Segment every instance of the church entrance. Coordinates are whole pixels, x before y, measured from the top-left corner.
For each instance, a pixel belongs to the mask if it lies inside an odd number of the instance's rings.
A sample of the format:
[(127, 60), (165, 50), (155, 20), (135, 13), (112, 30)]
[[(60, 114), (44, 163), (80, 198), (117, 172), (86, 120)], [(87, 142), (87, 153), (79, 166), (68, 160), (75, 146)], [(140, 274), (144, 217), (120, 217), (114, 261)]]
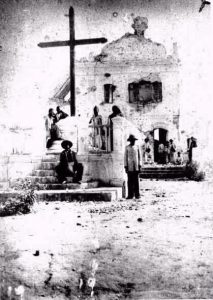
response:
[(165, 129), (161, 128), (157, 128), (155, 129), (154, 130), (154, 161), (158, 163), (166, 163), (164, 156), (164, 148), (168, 139), (168, 131)]

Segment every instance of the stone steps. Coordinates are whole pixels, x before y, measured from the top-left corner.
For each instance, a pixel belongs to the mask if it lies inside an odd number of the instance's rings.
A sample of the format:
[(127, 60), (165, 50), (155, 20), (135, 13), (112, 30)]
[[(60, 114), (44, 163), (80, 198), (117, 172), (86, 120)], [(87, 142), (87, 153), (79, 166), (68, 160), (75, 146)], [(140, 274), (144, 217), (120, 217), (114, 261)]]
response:
[[(28, 179), (39, 188), (35, 191), (38, 201), (104, 201), (114, 201), (118, 199), (122, 198), (122, 187), (98, 187), (100, 182), (90, 180), (84, 175), (83, 179), (86, 181), (79, 184), (73, 182), (73, 177), (67, 177), (67, 184), (60, 184), (57, 179), (55, 170), (55, 166), (59, 163), (59, 155), (49, 154), (42, 157), (39, 164), (37, 168), (33, 171), (31, 176), (27, 176), (26, 179)], [(0, 193), (0, 202), (13, 197), (17, 195), (19, 192), (12, 189), (13, 185), (11, 183), (11, 190), (3, 194)]]
[[(56, 176), (47, 176), (43, 175), (45, 176), (28, 176), (25, 178), (29, 180), (34, 184), (38, 183), (45, 184), (55, 184), (53, 183), (57, 184), (59, 183)], [(73, 177), (67, 177), (67, 181), (68, 183), (72, 183), (73, 181)]]
[(39, 165), (37, 169), (32, 172), (31, 176), (27, 176), (26, 178), (30, 180), (32, 184), (36, 184), (38, 186), (39, 190), (63, 190), (67, 189), (71, 190), (72, 189), (76, 190), (78, 188), (86, 189), (98, 187), (99, 183), (98, 181), (91, 182), (85, 175), (87, 175), (85, 173), (83, 178), (85, 182), (83, 182), (80, 184), (74, 184), (73, 182), (73, 178), (71, 177), (67, 177), (67, 184), (60, 184), (56, 176), (55, 168), (56, 166), (59, 162), (59, 155), (52, 154), (48, 154), (48, 155), (43, 156)]
[(69, 190), (73, 189), (74, 190), (82, 188), (82, 189), (97, 188), (99, 184), (99, 182), (98, 181), (94, 181), (92, 182), (81, 182), (81, 184), (71, 183), (64, 184), (56, 183), (50, 183), (46, 184), (42, 183), (38, 183), (38, 186), (39, 190), (64, 190), (69, 189)]
[[(57, 190), (41, 190), (35, 191), (37, 201), (65, 201), (72, 202), (76, 201), (80, 202), (87, 201), (93, 201), (97, 202), (106, 201), (115, 201), (122, 198), (122, 188), (120, 187), (105, 187), (103, 188), (93, 188), (85, 189), (79, 188), (75, 189)], [(11, 191), (5, 192), (0, 192), (0, 203), (2, 203), (17, 196), (20, 192), (12, 190)]]
[(58, 161), (43, 161), (39, 166), (39, 170), (54, 170), (56, 166), (58, 163)]
[(59, 155), (53, 154), (47, 154), (41, 158), (41, 161), (37, 169), (33, 171), (32, 175), (27, 177), (32, 183), (37, 185), (38, 189), (36, 192), (38, 200), (43, 201), (113, 201), (122, 198), (122, 187), (98, 187), (100, 182), (96, 181), (92, 181), (87, 178), (85, 173), (83, 177), (84, 181), (79, 184), (73, 183), (73, 178), (68, 176), (66, 184), (60, 184), (57, 179), (55, 169), (56, 166), (59, 162)]
[(146, 174), (142, 173), (144, 174), (139, 174), (139, 178), (150, 179), (169, 179), (180, 178), (184, 178), (185, 176), (185, 174), (183, 173), (176, 173), (162, 174), (158, 173), (160, 174), (152, 173)]
[(140, 171), (139, 178), (148, 178), (167, 179), (180, 178), (184, 178), (185, 176), (185, 167), (183, 166), (172, 166), (168, 167), (164, 166), (149, 166), (151, 167), (147, 166)]
[(144, 167), (143, 166), (142, 171), (144, 170), (145, 171), (163, 171), (161, 172), (166, 171), (183, 171), (184, 169), (184, 167), (182, 166), (175, 166), (173, 167)]
[(50, 155), (46, 155), (41, 158), (41, 162), (59, 162), (59, 159), (60, 155), (54, 155), (48, 154)]
[(42, 169), (44, 170), (36, 169), (38, 170), (34, 170), (32, 174), (32, 176), (39, 176), (37, 177), (44, 176), (56, 176), (56, 174), (55, 170), (46, 170)]
[[(28, 176), (25, 178), (29, 180), (33, 183), (32, 184), (40, 183), (43, 184), (54, 183), (58, 183), (57, 178), (54, 176)], [(71, 180), (70, 182), (72, 182)]]
[(37, 199), (40, 201), (70, 201), (68, 202), (77, 201), (98, 201), (96, 202), (103, 201), (115, 201), (122, 198), (122, 188), (115, 187), (107, 187), (105, 188), (82, 189), (52, 190), (48, 190), (36, 191)]

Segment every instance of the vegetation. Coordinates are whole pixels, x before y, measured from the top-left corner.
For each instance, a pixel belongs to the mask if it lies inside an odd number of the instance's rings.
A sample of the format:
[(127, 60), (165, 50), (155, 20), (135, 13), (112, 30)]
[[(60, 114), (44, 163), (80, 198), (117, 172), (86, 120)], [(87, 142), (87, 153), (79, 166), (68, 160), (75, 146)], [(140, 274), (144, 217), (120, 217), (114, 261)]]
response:
[(19, 214), (26, 214), (31, 212), (34, 203), (36, 199), (35, 191), (37, 188), (37, 186), (33, 185), (30, 180), (20, 179), (15, 182), (14, 189), (16, 193), (5, 201), (6, 202), (0, 203), (0, 216), (9, 216)]
[(199, 169), (199, 165), (198, 163), (193, 161), (193, 162), (187, 164), (185, 170), (186, 177), (189, 179), (197, 181), (203, 181), (205, 178), (205, 172), (203, 172), (203, 171)]

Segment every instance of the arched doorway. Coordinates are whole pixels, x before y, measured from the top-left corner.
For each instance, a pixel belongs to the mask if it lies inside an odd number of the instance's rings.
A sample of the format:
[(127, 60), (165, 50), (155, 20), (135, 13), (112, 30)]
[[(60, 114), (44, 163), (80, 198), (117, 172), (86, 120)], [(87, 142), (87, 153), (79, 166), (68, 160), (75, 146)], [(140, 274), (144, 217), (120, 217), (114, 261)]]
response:
[(165, 144), (168, 140), (168, 130), (161, 128), (156, 128), (153, 130), (154, 136), (154, 161), (157, 162), (159, 161), (159, 153), (158, 148), (159, 150), (159, 145), (161, 144), (165, 145)]

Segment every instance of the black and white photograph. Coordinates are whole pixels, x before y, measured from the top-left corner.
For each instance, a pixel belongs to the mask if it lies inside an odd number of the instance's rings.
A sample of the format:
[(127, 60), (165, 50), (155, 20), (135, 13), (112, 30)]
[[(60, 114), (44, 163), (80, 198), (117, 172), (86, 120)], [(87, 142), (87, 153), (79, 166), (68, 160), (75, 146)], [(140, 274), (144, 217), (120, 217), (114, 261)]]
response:
[(212, 87), (213, 53), (213, 26), (212, 1), (200, 0), (0, 0), (0, 273), (0, 300), (132, 300), (155, 299), (213, 299), (213, 91)]

